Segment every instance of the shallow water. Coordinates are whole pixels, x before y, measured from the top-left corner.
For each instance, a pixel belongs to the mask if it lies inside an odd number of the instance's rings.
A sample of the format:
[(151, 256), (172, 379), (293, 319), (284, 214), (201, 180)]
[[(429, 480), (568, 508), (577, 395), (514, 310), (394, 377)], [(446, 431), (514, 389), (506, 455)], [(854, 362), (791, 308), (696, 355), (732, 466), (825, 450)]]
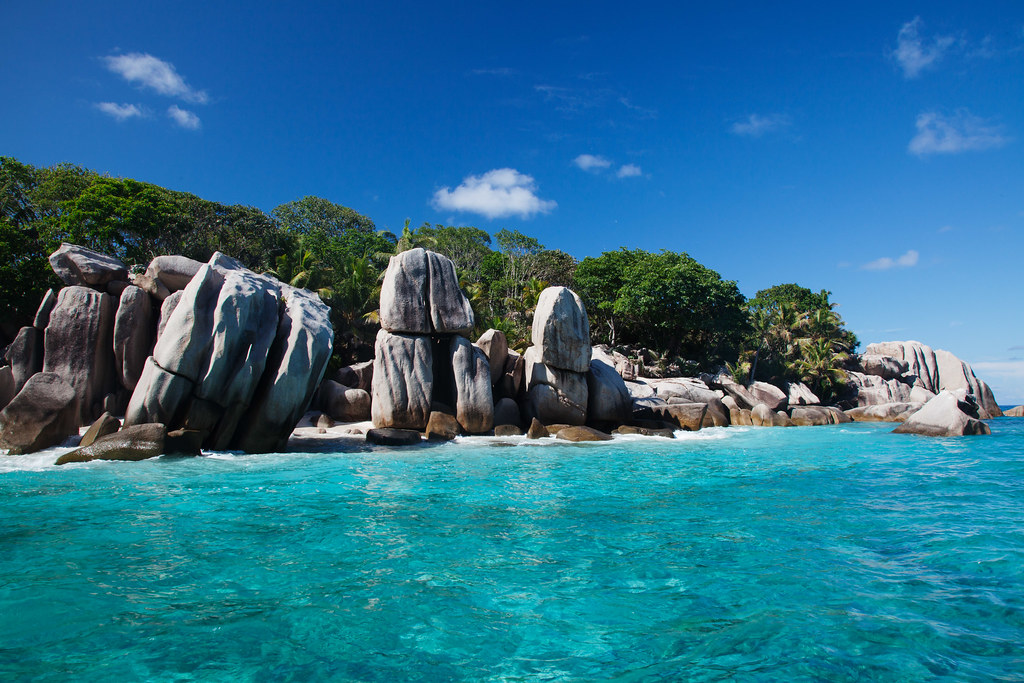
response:
[(411, 449), (249, 456), (229, 454), (131, 463), (101, 462), (53, 468), (57, 452), (0, 458), (0, 675), (4, 680), (594, 680), (1024, 680), (1024, 419), (993, 420), (993, 436), (941, 440), (890, 434), (891, 424), (791, 429), (713, 428), (675, 440), (637, 438), (579, 445), (476, 439)]

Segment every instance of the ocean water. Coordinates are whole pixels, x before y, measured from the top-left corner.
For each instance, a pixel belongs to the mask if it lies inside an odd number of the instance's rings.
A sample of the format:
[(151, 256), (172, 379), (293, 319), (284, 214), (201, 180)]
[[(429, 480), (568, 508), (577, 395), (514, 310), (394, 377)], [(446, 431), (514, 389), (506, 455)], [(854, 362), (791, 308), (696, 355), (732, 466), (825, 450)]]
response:
[(604, 444), (562, 444), (482, 439), (409, 449), (260, 455), (218, 454), (197, 458), (50, 467), (56, 453), (0, 458), (0, 676), (1, 680), (294, 681), (884, 680), (1024, 680), (1024, 419), (993, 420), (991, 437), (937, 439), (889, 434), (892, 425), (861, 424), (797, 429), (712, 428), (677, 440), (628, 438)]

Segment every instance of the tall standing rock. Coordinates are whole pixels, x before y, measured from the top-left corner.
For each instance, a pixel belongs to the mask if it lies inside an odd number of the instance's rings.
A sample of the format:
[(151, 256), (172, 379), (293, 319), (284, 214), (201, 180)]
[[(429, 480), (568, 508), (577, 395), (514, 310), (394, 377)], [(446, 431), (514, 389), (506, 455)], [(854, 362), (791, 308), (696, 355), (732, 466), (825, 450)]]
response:
[(468, 339), (455, 335), (450, 342), (450, 357), (453, 370), (456, 390), (456, 418), (464, 431), (471, 434), (485, 433), (492, 429), (494, 424), (494, 408), (490, 369), (487, 357), (483, 350), (470, 343)]
[(113, 345), (116, 369), (122, 386), (129, 391), (134, 389), (141, 375), (146, 359), (153, 349), (155, 326), (153, 304), (150, 296), (141, 287), (129, 286), (122, 291), (115, 317), (113, 332)]
[(523, 357), (525, 366), (524, 381), (528, 389), (524, 408), (528, 418), (535, 417), (545, 424), (557, 424), (581, 425), (586, 422), (589, 396), (586, 374), (563, 370), (540, 362), (540, 350), (535, 346), (531, 346)]
[(540, 362), (553, 367), (585, 374), (589, 369), (591, 357), (588, 316), (582, 301), (573, 291), (565, 287), (547, 287), (540, 295), (534, 315), (532, 330), (532, 344), (540, 350)]
[(394, 334), (381, 329), (376, 338), (372, 393), (371, 417), (376, 428), (404, 428), (421, 430), (425, 428), (430, 415), (433, 390), (433, 355), (429, 336)]
[(590, 363), (590, 370), (587, 376), (588, 400), (588, 421), (595, 423), (613, 423), (617, 425), (630, 421), (632, 415), (632, 400), (624, 381), (614, 367), (603, 359), (594, 357)]
[(43, 332), (35, 327), (23, 327), (5, 352), (4, 357), (10, 365), (12, 373), (15, 393), (19, 392), (30, 377), (41, 370), (43, 366)]
[(44, 335), (44, 355), (43, 372), (57, 374), (71, 385), (79, 400), (79, 424), (89, 424), (103, 412), (102, 403), (104, 396), (113, 389), (116, 381), (113, 368), (114, 360), (112, 337), (114, 317), (113, 301), (111, 296), (83, 286), (69, 286), (61, 290)]

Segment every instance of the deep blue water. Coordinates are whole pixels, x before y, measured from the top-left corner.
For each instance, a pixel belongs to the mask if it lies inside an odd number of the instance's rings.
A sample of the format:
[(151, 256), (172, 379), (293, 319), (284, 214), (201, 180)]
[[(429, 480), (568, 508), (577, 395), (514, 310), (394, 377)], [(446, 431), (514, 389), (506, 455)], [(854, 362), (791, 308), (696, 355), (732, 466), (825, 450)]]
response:
[(601, 444), (496, 446), (486, 439), (408, 450), (211, 457), (47, 467), (47, 456), (0, 457), (0, 680), (546, 680), (1024, 680), (1024, 419), (993, 420), (993, 436), (937, 439), (889, 434), (891, 424), (789, 429), (713, 429), (680, 440), (640, 439)]

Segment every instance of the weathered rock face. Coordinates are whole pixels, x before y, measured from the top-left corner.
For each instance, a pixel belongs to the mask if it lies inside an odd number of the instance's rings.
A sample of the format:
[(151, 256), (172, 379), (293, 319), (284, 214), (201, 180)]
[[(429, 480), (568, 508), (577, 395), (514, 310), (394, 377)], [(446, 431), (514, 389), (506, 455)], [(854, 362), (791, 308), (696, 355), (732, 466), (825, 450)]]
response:
[(493, 399), (490, 370), (487, 357), (483, 350), (470, 343), (468, 339), (455, 335), (451, 340), (449, 350), (456, 391), (456, 417), (463, 430), (470, 434), (480, 434), (490, 431), (494, 426)]
[(588, 397), (587, 419), (593, 423), (610, 423), (621, 424), (630, 420), (632, 412), (632, 399), (621, 376), (616, 372), (614, 366), (599, 358), (593, 358), (590, 363), (590, 371), (586, 376)]
[(656, 395), (667, 400), (674, 398), (679, 398), (691, 403), (707, 403), (713, 400), (720, 399), (724, 396), (724, 392), (712, 390), (700, 380), (695, 378), (672, 378), (670, 379), (650, 380), (646, 383), (655, 389)]
[(139, 287), (129, 286), (122, 291), (114, 322), (113, 335), (113, 345), (116, 369), (122, 386), (126, 389), (133, 390), (138, 382), (146, 360), (153, 348), (155, 327), (153, 304), (150, 296)]
[(16, 394), (15, 385), (11, 365), (0, 367), (0, 409), (7, 406)]
[(444, 412), (438, 411), (432, 411), (428, 419), (427, 425), (425, 429), (425, 434), (428, 440), (437, 441), (450, 441), (460, 434), (460, 425), (456, 417)]
[(898, 378), (909, 369), (906, 361), (879, 354), (864, 354), (860, 356), (860, 365), (864, 374), (879, 376), (886, 380)]
[(371, 360), (343, 367), (336, 371), (332, 379), (343, 386), (370, 391), (372, 386), (373, 366), (373, 361)]
[(79, 285), (100, 288), (105, 287), (109, 282), (117, 280), (125, 281), (129, 278), (126, 265), (116, 258), (79, 246), (66, 243), (48, 257), (52, 270), (68, 285)]
[(1020, 405), (1010, 409), (1011, 410), (1004, 411), (1004, 416), (1009, 417), (1024, 417), (1024, 405)]
[(382, 329), (392, 332), (411, 334), (466, 334), (473, 328), (474, 318), (469, 302), (459, 288), (454, 264), (443, 255), (417, 248), (394, 255), (391, 259), (383, 281), (380, 299), (380, 317)]
[(429, 417), (433, 390), (433, 355), (429, 338), (425, 336), (394, 334), (382, 329), (376, 339), (372, 392), (372, 419), (376, 428), (391, 428), (425, 429)]
[(797, 382), (793, 382), (785, 384), (784, 388), (787, 394), (789, 406), (797, 406), (816, 405), (820, 403), (820, 399), (815, 395), (807, 385)]
[(78, 396), (74, 388), (56, 373), (42, 372), (32, 376), (21, 390), (0, 413), (0, 448), (7, 448), (11, 454), (29, 453), (60, 444), (68, 437), (78, 432), (79, 417)]
[(30, 377), (36, 373), (41, 371), (43, 366), (43, 332), (35, 327), (23, 327), (5, 353), (4, 357), (10, 365), (12, 374), (14, 394), (20, 391)]
[(904, 403), (910, 401), (911, 387), (894, 379), (887, 380), (877, 375), (868, 375), (854, 371), (848, 371), (847, 376), (850, 385), (856, 387), (858, 406), (879, 405), (891, 403)]
[(588, 372), (592, 352), (589, 335), (589, 321), (582, 300), (570, 289), (563, 287), (549, 287), (542, 291), (535, 311), (532, 330), (532, 344), (539, 349), (539, 360), (546, 365), (556, 368), (581, 373)]
[(969, 415), (962, 410), (958, 397), (949, 391), (942, 391), (919, 410), (905, 420), (894, 432), (934, 436), (952, 436), (990, 434), (991, 431), (987, 424)]
[(812, 406), (805, 407), (796, 407), (791, 409), (791, 419), (793, 423), (798, 426), (819, 426), (833, 424), (838, 424), (852, 422), (851, 418), (839, 409), (834, 407)]
[(126, 425), (159, 422), (174, 430), (184, 427), (202, 432), (204, 446), (216, 449), (237, 448), (252, 452), (282, 450), (289, 434), (304, 412), (325, 369), (333, 347), (333, 332), (329, 320), (329, 310), (313, 293), (292, 288), (242, 268), (238, 262), (218, 253), (198, 269), (166, 317), (163, 329), (137, 383), (126, 413)]
[(112, 296), (81, 286), (69, 286), (61, 290), (44, 335), (44, 372), (58, 374), (72, 386), (79, 400), (79, 424), (89, 424), (103, 412), (102, 400), (116, 385), (112, 337), (114, 318), (114, 309)]
[(510, 398), (502, 398), (495, 404), (494, 411), (494, 422), (495, 426), (506, 425), (522, 426), (522, 415), (518, 403)]
[(765, 405), (772, 411), (784, 410), (788, 404), (788, 394), (775, 386), (765, 382), (759, 381), (754, 381), (747, 389), (750, 394), (761, 404)]
[(545, 424), (562, 423), (572, 425), (581, 425), (586, 421), (589, 393), (585, 374), (552, 367), (541, 362), (541, 353), (537, 346), (531, 346), (523, 357), (525, 364), (524, 382), (528, 388), (525, 410), (529, 417), (535, 417)]
[(49, 289), (42, 299), (35, 316), (33, 326), (40, 330), (44, 330), (49, 323), (50, 315), (57, 302), (57, 296), (53, 290)]
[(524, 379), (525, 375), (525, 362), (522, 356), (516, 351), (509, 349), (502, 375), (498, 384), (494, 386), (495, 396), (514, 398), (519, 397), (523, 390)]
[(740, 408), (751, 410), (762, 401), (755, 396), (743, 386), (736, 382), (729, 375), (721, 374), (716, 379), (716, 384), (724, 391), (726, 395), (732, 397)]
[(83, 436), (79, 444), (83, 448), (89, 446), (99, 438), (115, 433), (120, 429), (121, 425), (120, 421), (108, 412), (104, 412), (89, 428)]
[(345, 422), (353, 422), (367, 420), (371, 418), (371, 398), (368, 392), (361, 389), (348, 387), (331, 380), (324, 380), (320, 386), (320, 401), (321, 409), (334, 420)]
[(179, 255), (163, 255), (152, 259), (145, 272), (147, 276), (161, 283), (171, 293), (184, 289), (204, 264), (198, 261)]
[(914, 384), (935, 393), (945, 390), (965, 389), (975, 396), (980, 407), (982, 419), (997, 417), (1002, 414), (989, 386), (975, 376), (969, 364), (962, 361), (948, 351), (937, 350), (915, 341), (898, 341), (870, 344), (865, 350), (865, 355), (874, 354), (888, 356), (907, 363), (907, 374), (917, 376)]
[(572, 442), (605, 441), (612, 440), (612, 436), (608, 434), (592, 428), (584, 426), (570, 426), (559, 430), (556, 434), (556, 438)]
[(503, 377), (508, 356), (509, 348), (505, 334), (499, 330), (489, 329), (478, 338), (476, 345), (484, 351), (490, 367), (492, 386), (498, 385)]
[(844, 411), (854, 422), (903, 422), (922, 407), (924, 403), (906, 402), (904, 403), (893, 403), (864, 406)]

